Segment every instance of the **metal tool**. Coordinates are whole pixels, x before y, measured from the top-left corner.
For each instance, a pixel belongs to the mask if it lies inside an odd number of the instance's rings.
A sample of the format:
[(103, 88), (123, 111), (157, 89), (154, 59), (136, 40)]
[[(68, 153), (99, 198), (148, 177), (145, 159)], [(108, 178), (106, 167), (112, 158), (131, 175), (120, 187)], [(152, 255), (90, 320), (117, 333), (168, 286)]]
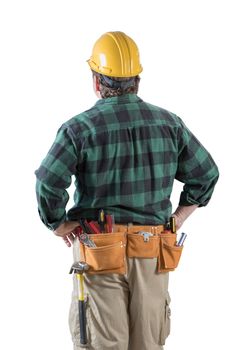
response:
[[(87, 221), (87, 220), (80, 219), (81, 231), (79, 235), (78, 236), (80, 242), (89, 247), (96, 247), (95, 243), (89, 238), (88, 233), (90, 234), (92, 233)], [(87, 222), (87, 226), (86, 224)]]
[(139, 231), (138, 234), (143, 236), (144, 242), (149, 242), (149, 237), (153, 236), (153, 234), (149, 232), (141, 231)]
[(80, 342), (83, 346), (87, 344), (86, 323), (86, 309), (85, 305), (84, 294), (83, 273), (88, 270), (89, 267), (87, 263), (81, 262), (75, 262), (72, 266), (69, 273), (71, 274), (74, 273), (76, 274), (78, 283), (78, 302), (79, 314), (80, 334)]
[(75, 273), (81, 273), (81, 275), (84, 271), (88, 270), (89, 266), (89, 265), (84, 262), (75, 262), (71, 267), (69, 274), (70, 272), (70, 274)]
[(181, 233), (181, 237), (176, 245), (179, 246), (183, 246), (183, 244), (187, 236), (187, 234), (183, 232)]
[(96, 244), (91, 240), (87, 234), (83, 232), (83, 233), (79, 235), (79, 239), (81, 243), (82, 243), (88, 247), (96, 247)]

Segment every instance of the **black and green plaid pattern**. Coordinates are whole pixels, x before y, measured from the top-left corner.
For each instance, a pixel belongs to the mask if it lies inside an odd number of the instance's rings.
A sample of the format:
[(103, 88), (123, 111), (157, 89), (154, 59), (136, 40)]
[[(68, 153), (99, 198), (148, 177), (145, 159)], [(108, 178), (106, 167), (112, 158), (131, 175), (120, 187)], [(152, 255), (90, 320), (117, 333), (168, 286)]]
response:
[[(76, 220), (80, 218), (97, 219), (98, 209), (103, 208), (108, 214), (114, 214), (116, 222), (124, 223), (129, 222), (144, 224), (164, 224), (171, 214), (171, 206), (170, 197), (174, 179), (177, 179), (185, 184), (180, 199), (180, 205), (186, 205), (197, 204), (202, 207), (207, 204), (211, 196), (218, 177), (218, 170), (210, 155), (183, 123), (179, 117), (165, 110), (142, 101), (136, 94), (127, 95), (99, 100), (93, 108), (72, 118), (60, 128), (54, 143), (40, 167), (36, 172), (37, 180), (36, 188), (40, 215), (43, 222), (50, 228), (55, 229), (58, 225), (66, 220)], [(66, 213), (65, 209), (68, 199), (66, 188), (70, 187), (72, 174), (74, 175), (76, 188), (74, 199), (76, 205)]]

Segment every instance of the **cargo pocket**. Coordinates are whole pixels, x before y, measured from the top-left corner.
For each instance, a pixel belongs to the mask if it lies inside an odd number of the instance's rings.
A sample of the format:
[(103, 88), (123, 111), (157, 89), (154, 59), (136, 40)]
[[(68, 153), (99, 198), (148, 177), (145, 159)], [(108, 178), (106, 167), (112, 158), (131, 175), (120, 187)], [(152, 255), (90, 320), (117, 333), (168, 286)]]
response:
[(135, 233), (137, 234), (128, 234), (127, 237), (127, 256), (131, 258), (133, 257), (138, 258), (154, 258), (158, 256), (159, 252), (159, 237), (157, 236), (149, 236), (147, 242), (142, 235)]
[(158, 272), (166, 272), (173, 271), (178, 265), (181, 255), (182, 254), (183, 246), (179, 247), (175, 245), (176, 241), (176, 234), (172, 234), (168, 233), (170, 234), (162, 234), (160, 237), (160, 250), (158, 260)]
[(124, 233), (109, 233), (107, 234), (88, 234), (89, 238), (95, 243), (96, 247), (88, 247), (81, 243), (80, 246), (80, 259), (85, 262), (89, 265), (89, 269), (85, 272), (88, 274), (101, 274), (112, 273), (125, 274), (126, 270), (125, 256), (126, 244), (126, 238)]
[(171, 317), (170, 300), (170, 296), (168, 292), (166, 298), (165, 303), (163, 317), (161, 324), (161, 329), (160, 334), (159, 345), (165, 345), (165, 341), (169, 335), (170, 333), (171, 321)]

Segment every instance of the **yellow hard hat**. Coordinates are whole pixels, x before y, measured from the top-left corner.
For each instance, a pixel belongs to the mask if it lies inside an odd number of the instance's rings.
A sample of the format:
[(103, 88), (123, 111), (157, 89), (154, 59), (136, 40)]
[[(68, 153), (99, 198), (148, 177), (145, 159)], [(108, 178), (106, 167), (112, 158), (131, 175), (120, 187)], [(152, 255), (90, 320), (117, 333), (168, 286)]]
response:
[(140, 63), (139, 54), (138, 48), (135, 42), (128, 36), (122, 32), (117, 31), (115, 32), (108, 32), (101, 36), (96, 42), (93, 48), (92, 54), (91, 58), (87, 61), (92, 70), (96, 72), (107, 76), (116, 77), (132, 77), (137, 75), (142, 72), (143, 69)]

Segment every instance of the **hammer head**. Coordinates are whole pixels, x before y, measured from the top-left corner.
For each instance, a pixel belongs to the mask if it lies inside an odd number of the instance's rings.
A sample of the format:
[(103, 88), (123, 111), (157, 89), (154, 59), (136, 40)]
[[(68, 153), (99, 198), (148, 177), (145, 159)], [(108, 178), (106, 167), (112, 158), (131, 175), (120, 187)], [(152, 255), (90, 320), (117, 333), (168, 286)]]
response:
[(75, 273), (79, 273), (81, 274), (87, 270), (88, 270), (89, 266), (89, 265), (84, 262), (75, 262), (71, 267), (69, 274), (70, 272), (70, 274)]

